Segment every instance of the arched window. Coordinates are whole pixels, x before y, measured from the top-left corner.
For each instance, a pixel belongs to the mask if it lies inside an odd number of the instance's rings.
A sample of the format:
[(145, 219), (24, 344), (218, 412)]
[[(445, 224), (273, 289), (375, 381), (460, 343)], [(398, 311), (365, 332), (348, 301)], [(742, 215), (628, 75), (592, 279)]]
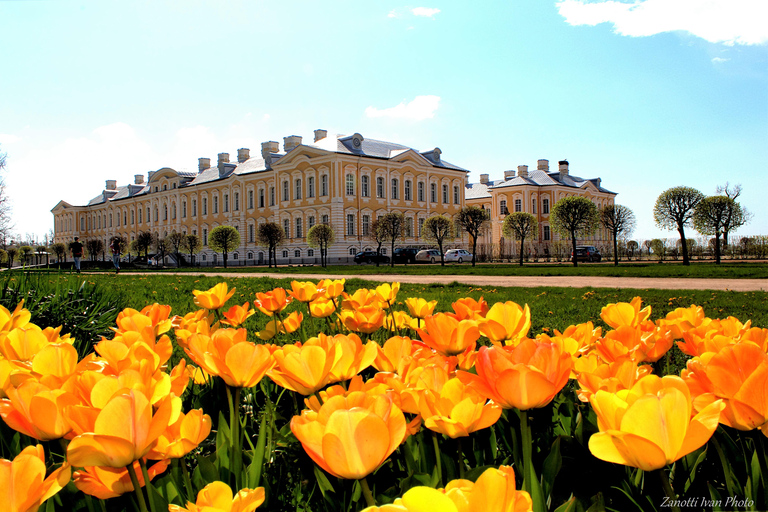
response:
[(294, 257), (296, 258), (300, 258), (301, 256), (301, 251), (298, 249), (297, 248), (294, 252)]
[(369, 176), (365, 175), (361, 177), (361, 196), (364, 197), (369, 197), (370, 195), (370, 185), (369, 180), (370, 180)]
[(542, 201), (542, 214), (549, 214), (549, 199), (547, 198), (543, 198)]
[(302, 179), (298, 178), (295, 181), (295, 187), (294, 200), (298, 200), (302, 199), (302, 185), (301, 180)]

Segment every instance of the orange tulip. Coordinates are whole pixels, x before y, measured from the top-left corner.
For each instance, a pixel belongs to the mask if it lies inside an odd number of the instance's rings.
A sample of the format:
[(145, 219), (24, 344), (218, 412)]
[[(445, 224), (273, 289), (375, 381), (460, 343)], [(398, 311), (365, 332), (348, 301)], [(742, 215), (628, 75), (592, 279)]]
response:
[(682, 371), (682, 377), (688, 386), (694, 399), (693, 406), (696, 411), (702, 411), (712, 403), (721, 399), (726, 404), (720, 415), (720, 422), (733, 428), (746, 431), (761, 427), (764, 434), (768, 435), (768, 402), (765, 395), (768, 384), (768, 353), (749, 341), (726, 346), (716, 353), (709, 352), (688, 362), (687, 369)]
[(346, 279), (334, 280), (328, 279), (324, 279), (318, 282), (317, 288), (322, 291), (322, 296), (328, 300), (332, 300), (341, 295), (342, 295), (345, 285)]
[(400, 288), (400, 282), (394, 282), (392, 283), (384, 283), (378, 286), (375, 290), (376, 295), (381, 302), (383, 307), (389, 307), (395, 302), (397, 294)]
[(385, 325), (387, 329), (393, 332), (406, 329), (414, 329), (418, 327), (418, 320), (411, 318), (405, 311), (399, 311), (391, 310), (385, 321)]
[(693, 305), (688, 308), (678, 308), (668, 313), (665, 319), (658, 320), (657, 323), (661, 325), (665, 325), (670, 327), (674, 339), (682, 339), (684, 333), (701, 325), (707, 318), (702, 307)]
[(506, 345), (516, 345), (522, 340), (526, 338), (531, 326), (530, 311), (527, 303), (524, 308), (511, 301), (494, 304), (486, 314), (484, 320), (479, 322), (480, 333), (488, 338), (494, 343), (499, 343), (503, 342)]
[(527, 339), (515, 347), (480, 347), (475, 365), (477, 375), (461, 371), (457, 373), (460, 379), (474, 387), (484, 396), (505, 408), (516, 408), (522, 410), (546, 406), (566, 384), (573, 364), (571, 356), (556, 344), (539, 342), (535, 340)]
[(190, 337), (188, 348), (184, 350), (196, 364), (210, 374), (220, 376), (230, 387), (252, 387), (259, 383), (268, 370), (274, 365), (274, 361), (267, 346), (255, 344), (246, 340), (247, 332), (243, 329), (219, 329), (210, 336), (195, 334)]
[(636, 297), (629, 303), (622, 302), (608, 305), (602, 308), (601, 313), (601, 317), (605, 323), (614, 328), (625, 326), (635, 327), (647, 320), (651, 313), (651, 306), (641, 309), (640, 310), (642, 301), (640, 297)]
[(381, 308), (381, 302), (375, 291), (363, 288), (360, 288), (350, 295), (345, 292), (343, 294), (342, 308), (348, 310), (357, 310), (366, 306)]
[(242, 306), (236, 305), (232, 306), (228, 311), (222, 314), (226, 320), (222, 320), (222, 323), (233, 327), (237, 327), (244, 323), (248, 318), (255, 314), (255, 310), (249, 307), (249, 302), (245, 302)]
[(272, 354), (275, 360), (275, 365), (267, 374), (275, 383), (287, 389), (298, 392), (304, 395), (310, 395), (332, 382), (331, 370), (340, 358), (342, 349), (340, 345), (333, 345), (329, 346), (317, 343), (310, 343), (309, 341), (305, 344), (298, 343), (291, 345), (285, 345), (275, 350)]
[(25, 447), (13, 460), (0, 459), (0, 502), (6, 512), (37, 512), (42, 503), (60, 491), (70, 480), (70, 464), (65, 463), (45, 478), (46, 468), (43, 445)]
[(375, 341), (370, 341), (364, 345), (359, 337), (354, 334), (345, 335), (341, 334), (331, 337), (320, 333), (317, 338), (307, 340), (307, 344), (314, 344), (317, 339), (317, 343), (329, 347), (335, 345), (341, 348), (339, 355), (331, 370), (331, 382), (345, 381), (350, 379), (372, 364), (376, 358), (378, 345)]
[(63, 343), (52, 343), (44, 347), (34, 356), (31, 366), (31, 370), (40, 382), (53, 389), (63, 387), (65, 382), (77, 371), (77, 361), (78, 357), (77, 350), (70, 344), (65, 342)]
[(484, 317), (489, 310), (489, 307), (486, 301), (482, 298), (475, 300), (469, 297), (466, 297), (458, 300), (452, 304), (455, 314), (454, 316), (458, 319), (472, 319), (476, 320)]
[(573, 355), (590, 351), (597, 340), (601, 337), (602, 331), (601, 327), (594, 328), (594, 324), (590, 321), (576, 325), (571, 325), (562, 332), (555, 329), (553, 339), (560, 338), (573, 340), (575, 342), (574, 351), (569, 347), (570, 343), (566, 341), (564, 348)]
[(12, 428), (26, 435), (42, 441), (47, 441), (60, 438), (69, 433), (72, 429), (65, 415), (65, 408), (79, 403), (75, 395), (61, 389), (51, 389), (35, 380), (31, 379), (23, 382), (17, 388), (11, 387), (6, 390), (8, 399), (0, 399), (0, 417)]
[(198, 494), (196, 503), (188, 502), (186, 508), (175, 505), (169, 505), (169, 512), (252, 512), (264, 502), (265, 498), (265, 492), (263, 487), (259, 487), (255, 489), (242, 489), (234, 496), (231, 489), (226, 483), (219, 481), (215, 481), (205, 486)]
[(309, 309), (312, 317), (319, 318), (324, 318), (329, 316), (336, 311), (336, 307), (334, 303), (329, 299), (322, 298), (318, 298), (313, 301), (309, 303)]
[(614, 393), (620, 390), (630, 389), (636, 381), (652, 372), (652, 368), (648, 365), (638, 365), (636, 362), (627, 357), (608, 363), (604, 362), (594, 353), (587, 356), (583, 356), (574, 360), (574, 370), (581, 388), (578, 394), (579, 399), (584, 402), (588, 402), (590, 397), (599, 390), (603, 390)]
[(733, 343), (740, 339), (751, 328), (751, 321), (742, 323), (734, 317), (729, 317), (726, 319), (705, 319), (699, 326), (689, 329), (682, 333), (684, 342), (677, 342), (678, 346), (685, 354), (693, 356), (698, 356), (708, 352), (717, 352), (726, 345)]
[(339, 316), (345, 327), (351, 331), (369, 334), (381, 328), (386, 318), (385, 312), (377, 305), (371, 305), (367, 306), (362, 306), (353, 310), (343, 310)]
[[(119, 496), (125, 493), (135, 491), (127, 468), (95, 467), (87, 467), (73, 473), (72, 479), (77, 489), (87, 494), (103, 500)], [(169, 462), (168, 460), (162, 460), (148, 467), (147, 471), (150, 481), (166, 470)], [(140, 486), (145, 487), (143, 475), (138, 460), (133, 464)]]
[(408, 298), (405, 300), (405, 304), (409, 310), (411, 315), (416, 318), (423, 319), (432, 314), (437, 304), (436, 300), (428, 302), (424, 299), (419, 297), (420, 298)]
[(370, 396), (363, 392), (354, 392), (346, 396), (335, 396), (328, 399), (317, 412), (306, 410), (299, 416), (294, 416), (290, 425), (293, 433), (301, 443), (308, 455), (322, 468), (331, 474), (340, 478), (355, 479), (363, 478), (378, 468), (403, 441), (406, 435), (406, 422), (402, 411), (385, 395)]
[(286, 290), (279, 287), (265, 293), (256, 293), (257, 300), (254, 302), (254, 306), (266, 315), (271, 316), (275, 313), (280, 313), (293, 299), (292, 297), (287, 295)]
[(6, 333), (1, 331), (0, 336), (0, 355), (10, 360), (19, 361), (31, 361), (34, 356), (41, 350), (50, 343), (40, 328), (33, 324), (27, 324), (23, 327), (18, 327)]
[(301, 302), (307, 303), (316, 299), (321, 293), (317, 286), (313, 283), (308, 281), (300, 282), (302, 281), (292, 281), (291, 284), (292, 290), (288, 293), (295, 299)]
[(479, 339), (480, 333), (477, 322), (470, 320), (458, 320), (452, 316), (442, 313), (438, 313), (425, 318), (425, 329), (416, 329), (424, 343), (442, 355), (449, 356), (460, 354)]
[(381, 372), (395, 372), (400, 373), (399, 369), (412, 357), (412, 352), (417, 349), (414, 341), (407, 337), (396, 336), (390, 338), (381, 346), (377, 345), (377, 355), (373, 364), (376, 369)]
[(116, 322), (118, 326), (117, 332), (135, 331), (143, 333), (146, 328), (152, 333), (145, 336), (148, 338), (154, 338), (169, 331), (172, 326), (172, 322), (169, 318), (171, 307), (155, 303), (154, 305), (147, 306), (140, 311), (131, 308), (127, 308), (119, 313)]
[(609, 362), (626, 357), (630, 357), (637, 362), (654, 362), (661, 358), (673, 345), (673, 339), (669, 328), (656, 326), (653, 322), (647, 321), (635, 326), (623, 325), (607, 332), (604, 337), (596, 342), (595, 349), (604, 361)]
[(197, 306), (208, 310), (219, 309), (234, 295), (236, 289), (234, 288), (228, 292), (227, 283), (223, 282), (218, 284), (206, 291), (193, 290), (193, 294), (195, 297), (194, 302)]
[(418, 393), (418, 409), (426, 427), (431, 430), (444, 434), (452, 438), (467, 437), (473, 432), (489, 427), (498, 421), (502, 412), (501, 407), (493, 403), (487, 403), (487, 399), (455, 377), (450, 379), (438, 390), (424, 390)]
[(112, 398), (98, 414), (95, 420), (94, 431), (80, 434), (71, 441), (67, 449), (67, 459), (70, 464), (83, 467), (94, 466), (123, 467), (143, 457), (151, 450), (158, 438), (168, 426), (172, 411), (172, 400), (165, 400), (154, 414), (150, 403), (142, 393), (132, 390)]
[(259, 338), (263, 340), (267, 340), (271, 339), (279, 333), (293, 333), (299, 328), (303, 319), (303, 314), (300, 312), (294, 311), (282, 321), (275, 319), (268, 322), (264, 330), (256, 333)]
[(195, 448), (210, 435), (212, 425), (210, 416), (203, 413), (202, 409), (196, 409), (186, 413), (180, 412), (177, 420), (168, 427), (159, 437), (157, 442), (147, 455), (149, 459), (156, 460), (170, 458), (181, 458)]
[(632, 389), (613, 393), (600, 390), (591, 397), (590, 402), (597, 415), (600, 432), (590, 436), (589, 448), (593, 455), (602, 460), (638, 468), (648, 471), (662, 468), (701, 447), (710, 439), (718, 425), (718, 419), (724, 404), (720, 400), (711, 403), (694, 416), (690, 393), (685, 383), (680, 377), (648, 375), (636, 382)]
[(183, 348), (187, 348), (188, 339), (193, 334), (203, 334), (210, 335), (212, 329), (211, 327), (214, 323), (214, 315), (205, 309), (187, 314), (183, 317), (178, 316), (174, 317), (173, 323), (178, 344)]

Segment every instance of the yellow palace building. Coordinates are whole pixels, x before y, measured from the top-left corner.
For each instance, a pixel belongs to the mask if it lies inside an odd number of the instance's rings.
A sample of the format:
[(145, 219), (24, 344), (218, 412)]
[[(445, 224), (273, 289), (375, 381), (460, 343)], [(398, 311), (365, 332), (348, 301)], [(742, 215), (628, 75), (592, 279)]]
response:
[(238, 228), (242, 244), (229, 255), (229, 264), (257, 264), (266, 261), (266, 249), (257, 243), (257, 229), (260, 224), (271, 221), (279, 223), (287, 234), (286, 243), (278, 249), (278, 262), (283, 263), (313, 263), (319, 260), (319, 252), (307, 246), (307, 231), (315, 224), (328, 223), (335, 229), (336, 241), (329, 249), (328, 262), (349, 261), (356, 252), (376, 246), (369, 237), (373, 220), (389, 212), (401, 212), (406, 218), (406, 236), (400, 245), (418, 245), (420, 232), (426, 218), (436, 214), (452, 217), (464, 206), (468, 171), (443, 160), (440, 148), (421, 151), (398, 144), (365, 138), (359, 132), (349, 136), (329, 136), (325, 130), (315, 130), (313, 143), (304, 143), (301, 136), (284, 137), (283, 151), (275, 141), (263, 142), (260, 156), (251, 156), (249, 149), (238, 149), (236, 161), (230, 161), (229, 153), (220, 153), (214, 166), (209, 158), (199, 158), (197, 172), (185, 172), (166, 167), (135, 178), (134, 183), (118, 186), (115, 180), (107, 180), (105, 188), (85, 205), (76, 206), (62, 200), (52, 210), (54, 217), (54, 242), (69, 242), (77, 235), (82, 242), (96, 237), (107, 245), (112, 236), (120, 235), (132, 242), (141, 231), (149, 231), (162, 238), (174, 232), (199, 235), (204, 245), (197, 261), (202, 264), (217, 264), (219, 256), (208, 247), (208, 234), (215, 226), (228, 225)]

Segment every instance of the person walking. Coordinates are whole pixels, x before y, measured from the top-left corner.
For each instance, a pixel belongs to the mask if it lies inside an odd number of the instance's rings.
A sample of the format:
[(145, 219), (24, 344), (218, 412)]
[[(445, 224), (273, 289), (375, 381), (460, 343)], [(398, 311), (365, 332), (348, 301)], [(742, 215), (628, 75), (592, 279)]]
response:
[(119, 273), (120, 269), (119, 262), (120, 264), (120, 254), (121, 250), (120, 245), (120, 240), (116, 237), (114, 237), (110, 245), (110, 248), (112, 252), (113, 264), (116, 270), (116, 273)]
[(75, 236), (73, 242), (71, 242), (69, 247), (74, 261), (74, 265), (77, 273), (80, 273), (80, 268), (81, 260), (83, 253), (83, 245), (79, 241), (79, 237)]

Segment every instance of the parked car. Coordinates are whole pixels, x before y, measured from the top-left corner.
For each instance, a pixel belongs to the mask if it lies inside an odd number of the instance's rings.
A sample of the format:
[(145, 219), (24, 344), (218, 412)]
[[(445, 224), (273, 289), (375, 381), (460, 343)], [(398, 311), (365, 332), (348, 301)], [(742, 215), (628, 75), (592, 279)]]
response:
[(396, 248), (393, 253), (393, 259), (395, 263), (415, 263), (415, 258), (419, 250), (414, 248)]
[(357, 253), (354, 257), (354, 262), (359, 264), (364, 263), (374, 263), (378, 260), (379, 263), (389, 263), (390, 259), (388, 256), (379, 254), (375, 251), (363, 251)]
[[(576, 255), (577, 261), (597, 262), (601, 261), (602, 257), (599, 251), (593, 246), (576, 246)], [(573, 261), (573, 251), (570, 259)]]
[(456, 262), (461, 263), (465, 261), (472, 261), (472, 254), (467, 251), (463, 249), (452, 249), (445, 252), (445, 262)]
[(415, 257), (415, 261), (420, 262), (426, 262), (433, 263), (441, 261), (441, 255), (439, 251), (435, 249), (426, 249), (418, 252)]

